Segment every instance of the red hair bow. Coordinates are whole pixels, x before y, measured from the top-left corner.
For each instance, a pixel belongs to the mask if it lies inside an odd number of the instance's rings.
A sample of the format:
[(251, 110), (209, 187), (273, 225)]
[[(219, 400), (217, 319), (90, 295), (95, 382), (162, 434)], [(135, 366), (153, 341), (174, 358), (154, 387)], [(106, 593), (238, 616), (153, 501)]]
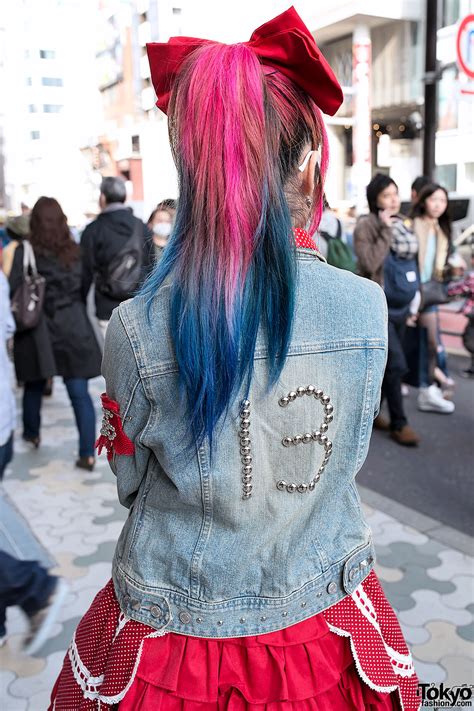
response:
[[(333, 115), (340, 106), (343, 100), (342, 90), (332, 70), (318, 48), (313, 36), (300, 17), (293, 6), (286, 11), (255, 30), (246, 45), (253, 50), (263, 64), (278, 70), (305, 91), (326, 114)], [(173, 37), (166, 43), (148, 43), (147, 48), (153, 85), (158, 98), (156, 105), (166, 114), (171, 93), (176, 78), (184, 61), (190, 53), (205, 44), (211, 43), (210, 40), (188, 37)]]

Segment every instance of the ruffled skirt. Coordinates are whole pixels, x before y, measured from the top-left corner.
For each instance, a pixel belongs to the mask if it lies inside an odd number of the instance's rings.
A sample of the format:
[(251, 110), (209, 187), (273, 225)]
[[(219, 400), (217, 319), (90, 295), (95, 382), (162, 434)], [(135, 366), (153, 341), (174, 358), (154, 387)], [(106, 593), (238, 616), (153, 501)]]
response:
[(204, 639), (170, 633), (163, 635), (147, 626), (124, 617), (120, 611), (111, 582), (99, 593), (78, 627), (52, 694), (50, 711), (93, 711), (110, 708), (125, 711), (415, 711), (421, 706), (417, 691), (418, 681), (397, 620), (383, 593), (376, 575), (372, 572), (353, 594), (319, 614), (281, 631), (256, 636), (231, 639)]

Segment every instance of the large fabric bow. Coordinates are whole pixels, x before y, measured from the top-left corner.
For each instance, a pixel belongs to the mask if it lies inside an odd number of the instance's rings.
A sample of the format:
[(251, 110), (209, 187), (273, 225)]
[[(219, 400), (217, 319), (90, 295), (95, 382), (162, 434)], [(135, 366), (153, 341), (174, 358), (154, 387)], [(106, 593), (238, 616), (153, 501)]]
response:
[[(278, 70), (307, 92), (324, 113), (332, 115), (336, 112), (343, 100), (342, 90), (332, 70), (318, 48), (313, 36), (300, 17), (293, 6), (253, 32), (249, 42), (244, 43), (253, 50), (263, 64)], [(166, 114), (171, 91), (182, 64), (189, 54), (211, 40), (184, 37), (173, 37), (166, 43), (148, 43), (147, 48), (152, 80), (158, 99), (156, 105)]]

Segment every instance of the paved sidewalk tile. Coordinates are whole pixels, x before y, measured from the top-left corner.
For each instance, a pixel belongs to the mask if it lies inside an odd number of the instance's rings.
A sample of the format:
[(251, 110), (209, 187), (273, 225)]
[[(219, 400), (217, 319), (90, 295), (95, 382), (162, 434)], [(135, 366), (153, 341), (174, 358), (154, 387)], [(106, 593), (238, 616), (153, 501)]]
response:
[[(32, 450), (17, 437), (15, 444), (15, 458), (5, 477), (4, 488), (21, 513), (25, 516), (38, 539), (57, 564), (54, 572), (67, 578), (70, 590), (49, 640), (38, 655), (28, 658), (21, 654), (21, 642), (26, 630), (26, 621), (18, 609), (8, 611), (9, 643), (0, 650), (0, 695), (3, 711), (43, 711), (47, 708), (49, 693), (62, 663), (65, 651), (78, 621), (87, 609), (96, 593), (110, 577), (111, 560), (116, 540), (127, 513), (117, 501), (115, 480), (104, 458), (99, 461), (94, 472), (89, 473), (73, 468), (78, 439), (62, 381), (55, 379), (53, 397), (44, 400), (43, 441), (40, 450)], [(416, 514), (411, 513), (408, 526), (370, 503), (363, 508), (372, 529), (377, 552), (376, 569), (389, 599), (397, 611), (422, 681), (455, 685), (473, 682), (472, 645), (474, 634), (474, 611), (473, 596), (474, 574), (472, 557), (429, 537), (429, 521), (423, 517), (419, 530), (416, 526)], [(98, 407), (103, 381), (97, 379), (91, 383), (92, 395)]]

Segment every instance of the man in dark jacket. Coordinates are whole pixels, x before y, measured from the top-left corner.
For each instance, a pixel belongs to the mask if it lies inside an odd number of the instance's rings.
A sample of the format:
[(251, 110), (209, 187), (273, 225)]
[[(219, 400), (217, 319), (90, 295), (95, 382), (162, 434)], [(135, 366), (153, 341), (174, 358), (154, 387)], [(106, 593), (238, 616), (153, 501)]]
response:
[[(100, 199), (101, 214), (85, 228), (81, 240), (82, 272), (82, 295), (86, 298), (93, 281), (95, 286), (95, 298), (96, 316), (104, 337), (113, 310), (124, 300), (132, 296), (153, 265), (152, 236), (147, 226), (140, 220), (134, 216), (132, 210), (125, 206), (126, 190), (124, 179), (118, 177), (107, 177), (102, 180)], [(121, 274), (123, 290), (117, 283), (118, 274)], [(134, 260), (134, 253), (138, 252)]]

